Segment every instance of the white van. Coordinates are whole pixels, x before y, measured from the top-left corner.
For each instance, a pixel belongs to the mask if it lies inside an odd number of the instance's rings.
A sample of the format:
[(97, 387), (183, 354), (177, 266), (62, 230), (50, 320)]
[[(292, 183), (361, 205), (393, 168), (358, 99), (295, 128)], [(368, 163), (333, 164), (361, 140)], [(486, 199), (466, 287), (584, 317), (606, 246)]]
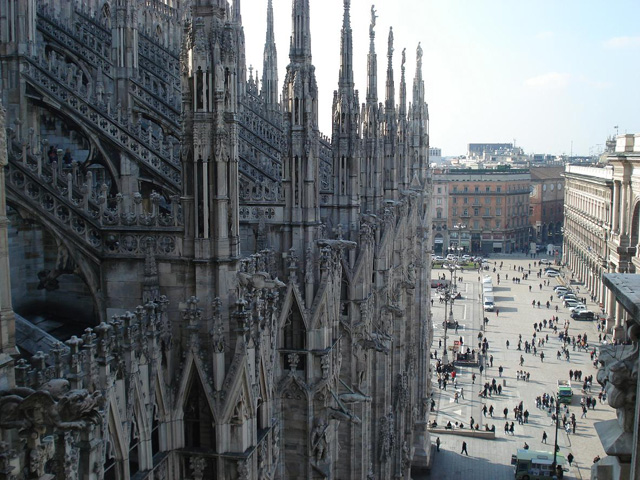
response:
[(494, 298), (493, 295), (485, 294), (483, 298), (483, 307), (484, 311), (493, 311), (495, 306), (494, 302)]

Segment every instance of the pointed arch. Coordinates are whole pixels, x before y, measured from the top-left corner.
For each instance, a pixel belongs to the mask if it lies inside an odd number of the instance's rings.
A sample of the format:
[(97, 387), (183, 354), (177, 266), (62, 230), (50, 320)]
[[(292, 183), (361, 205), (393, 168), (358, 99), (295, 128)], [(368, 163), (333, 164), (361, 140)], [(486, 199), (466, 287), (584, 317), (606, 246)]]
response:
[(213, 412), (201, 378), (196, 368), (191, 368), (187, 377), (184, 401), (181, 408), (183, 424), (184, 444), (185, 448), (202, 448), (211, 451), (216, 451), (215, 422)]

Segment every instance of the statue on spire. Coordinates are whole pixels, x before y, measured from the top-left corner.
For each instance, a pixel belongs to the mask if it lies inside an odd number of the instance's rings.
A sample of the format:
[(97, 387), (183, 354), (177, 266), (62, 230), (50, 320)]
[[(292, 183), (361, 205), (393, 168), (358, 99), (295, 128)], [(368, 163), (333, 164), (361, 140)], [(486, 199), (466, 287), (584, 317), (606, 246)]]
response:
[(390, 27), (388, 39), (388, 51), (387, 55), (390, 56), (392, 55), (394, 50), (393, 46), (394, 38), (392, 27)]
[(402, 70), (404, 70), (406, 61), (406, 48), (403, 48), (402, 54), (402, 58), (401, 65)]
[(377, 15), (376, 14), (375, 5), (371, 5), (371, 17), (370, 32), (370, 36), (374, 36), (375, 35), (374, 28), (376, 24)]
[(418, 69), (419, 71), (422, 67), (422, 64), (423, 50), (422, 50), (420, 42), (419, 43), (417, 47), (416, 58), (417, 71)]

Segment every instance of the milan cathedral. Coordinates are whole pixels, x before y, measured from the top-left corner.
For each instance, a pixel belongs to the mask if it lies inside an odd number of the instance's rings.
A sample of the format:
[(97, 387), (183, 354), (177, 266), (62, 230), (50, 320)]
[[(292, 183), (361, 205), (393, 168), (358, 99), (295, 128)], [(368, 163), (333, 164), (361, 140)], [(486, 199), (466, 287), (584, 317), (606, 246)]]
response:
[[(407, 479), (428, 467), (431, 454), (427, 429), (431, 338), (429, 246), (431, 242), (428, 113), (422, 75), (422, 48), (415, 49), (417, 65), (410, 93), (405, 80), (406, 49), (396, 54), (392, 29), (385, 35), (387, 63), (384, 100), (378, 98), (375, 8), (371, 9), (369, 38), (353, 39), (350, 0), (344, 0), (338, 82), (333, 97), (331, 132), (325, 136), (318, 129), (318, 89), (312, 57), (309, 0), (292, 0), (289, 63), (282, 80), (278, 71), (272, 0), (265, 0), (267, 23), (261, 79), (246, 63), (241, 0), (0, 0), (0, 124), (0, 480), (9, 479), (193, 479)], [(354, 84), (353, 43), (369, 40), (366, 98), (362, 104)], [(401, 78), (396, 96), (393, 65), (400, 63)]]

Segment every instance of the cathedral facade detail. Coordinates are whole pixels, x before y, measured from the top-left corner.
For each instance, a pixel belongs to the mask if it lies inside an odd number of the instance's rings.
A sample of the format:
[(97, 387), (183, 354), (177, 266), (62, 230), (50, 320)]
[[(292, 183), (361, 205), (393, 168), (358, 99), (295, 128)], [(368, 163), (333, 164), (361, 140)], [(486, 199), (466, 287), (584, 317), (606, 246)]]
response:
[[(343, 0), (340, 61), (329, 135), (319, 131), (318, 89), (312, 55), (309, 0), (292, 0), (289, 63), (283, 76), (278, 73), (272, 0), (265, 0), (267, 26), (261, 77), (247, 66), (240, 0), (0, 0), (0, 126), (0, 479), (118, 480), (131, 479), (407, 479), (430, 464), (429, 416), (431, 319), (429, 306), (431, 225), (428, 116), (419, 44), (415, 51), (417, 68), (408, 91), (405, 78), (406, 48), (401, 51), (401, 79), (396, 99), (393, 31), (384, 34), (387, 70), (383, 99), (378, 97), (376, 9), (372, 7), (368, 39), (353, 39), (350, 0)], [(368, 41), (366, 99), (361, 104), (353, 75), (353, 41)]]

